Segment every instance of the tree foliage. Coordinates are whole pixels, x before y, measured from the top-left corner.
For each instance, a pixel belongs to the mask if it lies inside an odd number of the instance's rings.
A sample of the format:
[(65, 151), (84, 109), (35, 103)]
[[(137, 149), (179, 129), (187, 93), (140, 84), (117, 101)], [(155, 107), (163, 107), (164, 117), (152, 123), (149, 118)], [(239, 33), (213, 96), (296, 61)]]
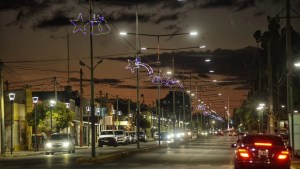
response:
[(52, 110), (49, 105), (49, 101), (45, 101), (41, 103), (37, 103), (32, 112), (30, 112), (26, 115), (26, 119), (28, 123), (30, 126), (34, 126), (34, 122), (35, 110), (36, 112), (37, 123), (36, 125), (40, 131), (44, 131), (47, 132), (51, 131), (51, 114), (52, 116), (52, 129), (56, 132), (58, 132), (65, 128), (69, 126), (70, 122), (74, 120), (75, 114), (76, 113), (67, 108), (66, 107), (65, 103), (61, 102), (57, 102), (54, 108)]

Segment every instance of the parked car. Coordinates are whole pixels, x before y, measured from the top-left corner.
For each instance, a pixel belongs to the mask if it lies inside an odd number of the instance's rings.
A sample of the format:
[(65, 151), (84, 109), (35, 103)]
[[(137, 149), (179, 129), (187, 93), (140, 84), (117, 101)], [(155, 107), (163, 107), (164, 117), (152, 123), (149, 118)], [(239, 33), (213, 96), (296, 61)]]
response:
[(114, 132), (116, 140), (117, 140), (118, 145), (123, 144), (123, 145), (127, 144), (126, 139), (126, 134), (124, 130), (115, 130)]
[(53, 154), (57, 152), (62, 152), (75, 153), (75, 141), (73, 137), (68, 133), (53, 133), (55, 134), (51, 134), (50, 138), (48, 140), (45, 145), (45, 151), (46, 155)]
[(158, 140), (158, 132), (154, 132), (153, 137), (154, 140)]
[(268, 168), (273, 169), (290, 169), (290, 155), (288, 149), (285, 145), (281, 137), (276, 135), (251, 134), (247, 134), (241, 138), (241, 140), (237, 143), (231, 145), (236, 148), (235, 155), (235, 160), (234, 164), (236, 169), (253, 168), (258, 169), (262, 168), (264, 169)]
[(146, 142), (147, 142), (147, 137), (145, 132), (144, 131), (140, 131), (139, 134), (139, 141)]
[(126, 139), (126, 144), (129, 144), (133, 143), (133, 138), (131, 132), (127, 131), (125, 131)]
[(98, 147), (103, 147), (103, 145), (112, 146), (117, 147), (118, 145), (117, 139), (116, 139), (115, 135), (115, 131), (113, 130), (102, 130), (100, 133), (98, 140)]
[(137, 141), (137, 135), (135, 131), (131, 131), (127, 132), (131, 135), (131, 139), (132, 143), (136, 143)]

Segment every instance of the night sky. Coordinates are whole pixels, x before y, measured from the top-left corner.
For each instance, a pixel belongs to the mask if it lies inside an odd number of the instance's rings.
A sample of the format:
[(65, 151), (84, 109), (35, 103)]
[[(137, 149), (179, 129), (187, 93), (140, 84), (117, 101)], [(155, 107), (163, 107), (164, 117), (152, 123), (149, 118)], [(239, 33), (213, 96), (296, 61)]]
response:
[[(253, 37), (254, 31), (259, 30), (266, 31), (268, 26), (267, 16), (284, 16), (285, 1), (281, 0), (145, 0), (140, 0), (138, 5), (139, 21), (139, 34), (168, 34), (185, 33), (193, 31), (199, 32), (197, 36), (182, 35), (167, 37), (160, 37), (160, 49), (175, 49), (205, 45), (206, 49), (173, 50), (160, 50), (160, 57), (162, 74), (172, 68), (172, 56), (175, 60), (175, 77), (184, 83), (185, 89), (190, 90), (191, 84), (193, 93), (197, 93), (198, 97), (206, 102), (212, 103), (211, 107), (218, 111), (223, 111), (229, 96), (231, 110), (239, 106), (245, 98), (250, 88), (250, 83), (254, 76), (257, 58), (259, 54), (257, 49), (258, 45)], [(79, 60), (90, 66), (90, 43), (89, 34), (85, 35), (80, 31), (73, 33), (74, 27), (69, 20), (76, 20), (81, 12), (84, 21), (89, 21), (89, 4), (87, 0), (9, 0), (0, 2), (0, 58), (4, 65), (4, 81), (9, 80), (11, 89), (23, 88), (27, 85), (31, 85), (33, 90), (53, 90), (53, 77), (57, 77), (61, 91), (68, 83), (68, 62), (70, 66), (69, 77), (69, 84), (75, 90), (79, 90)], [(93, 6), (93, 13), (105, 18), (101, 25), (108, 29), (101, 34), (93, 37), (93, 51), (95, 59), (95, 65), (100, 59), (104, 61), (95, 68), (95, 93), (98, 98), (101, 90), (108, 93), (110, 98), (117, 95), (121, 98), (136, 100), (136, 82), (135, 73), (125, 69), (128, 59), (134, 60), (136, 49), (135, 36), (119, 36), (122, 31), (136, 33), (136, 0), (95, 0)], [(147, 72), (141, 68), (141, 91), (147, 104), (152, 104), (157, 97), (157, 90), (155, 85), (149, 82)], [(152, 66), (156, 72), (157, 50), (147, 50), (140, 53), (142, 62)], [(140, 36), (139, 41), (139, 47), (157, 48), (157, 37)], [(83, 67), (84, 77), (84, 94), (88, 99), (90, 95), (89, 83), (90, 75), (89, 68)], [(292, 15), (296, 15), (294, 11), (300, 11), (300, 0), (291, 0)], [(292, 19), (292, 26), (298, 33), (300, 30), (300, 19)], [(170, 91), (170, 87), (162, 87), (161, 99)], [(283, 18), (280, 22), (282, 28), (286, 25)], [(204, 62), (209, 58), (211, 62)], [(214, 73), (208, 73), (211, 69)], [(212, 82), (217, 79), (217, 83)], [(222, 92), (222, 96), (217, 95)]]

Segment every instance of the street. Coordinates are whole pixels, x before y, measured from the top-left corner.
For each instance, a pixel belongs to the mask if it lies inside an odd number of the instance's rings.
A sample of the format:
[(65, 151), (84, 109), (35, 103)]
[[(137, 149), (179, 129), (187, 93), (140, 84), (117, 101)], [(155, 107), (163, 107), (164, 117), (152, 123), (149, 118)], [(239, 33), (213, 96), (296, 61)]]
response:
[[(77, 164), (76, 161), (79, 157), (90, 157), (90, 149), (76, 149), (76, 154), (71, 154), (57, 153), (53, 155), (48, 155), (43, 154), (39, 155), (13, 158), (4, 158), (0, 159), (0, 165), (1, 169), (6, 169), (29, 168), (84, 168), (88, 166), (88, 168), (99, 168), (99, 167), (115, 169), (139, 168), (143, 169), (154, 168), (178, 168), (217, 169), (229, 169), (233, 168), (233, 149), (229, 146), (236, 141), (236, 137), (227, 137), (229, 136), (219, 137), (215, 136), (213, 137), (205, 137), (198, 140), (172, 143), (168, 145), (168, 148), (164, 148), (152, 151), (142, 152), (138, 153), (112, 161), (98, 164), (90, 163), (83, 163)], [(111, 153), (115, 151), (137, 148), (135, 144), (131, 145), (120, 146), (116, 148), (112, 147), (96, 148), (97, 155)], [(146, 143), (141, 143), (141, 146), (147, 146), (157, 144), (156, 142), (150, 142)]]

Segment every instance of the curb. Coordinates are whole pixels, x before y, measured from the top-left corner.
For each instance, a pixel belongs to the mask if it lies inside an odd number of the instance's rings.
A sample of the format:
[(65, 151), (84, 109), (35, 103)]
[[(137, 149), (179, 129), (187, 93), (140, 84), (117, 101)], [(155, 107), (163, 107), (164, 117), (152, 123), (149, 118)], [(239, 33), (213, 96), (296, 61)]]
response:
[(40, 152), (30, 153), (20, 153), (10, 154), (0, 155), (0, 158), (13, 158), (17, 157), (32, 156), (39, 155), (45, 153), (42, 151), (38, 151)]
[(103, 163), (111, 161), (118, 159), (122, 157), (126, 157), (132, 155), (136, 153), (142, 152), (146, 152), (163, 148), (167, 148), (167, 146), (155, 146), (153, 147), (148, 147), (140, 149), (128, 150), (130, 151), (117, 152), (113, 154), (109, 155), (101, 156), (102, 155), (95, 157), (82, 157), (77, 159), (76, 162), (77, 164), (82, 163), (95, 163), (100, 164), (98, 163)]

